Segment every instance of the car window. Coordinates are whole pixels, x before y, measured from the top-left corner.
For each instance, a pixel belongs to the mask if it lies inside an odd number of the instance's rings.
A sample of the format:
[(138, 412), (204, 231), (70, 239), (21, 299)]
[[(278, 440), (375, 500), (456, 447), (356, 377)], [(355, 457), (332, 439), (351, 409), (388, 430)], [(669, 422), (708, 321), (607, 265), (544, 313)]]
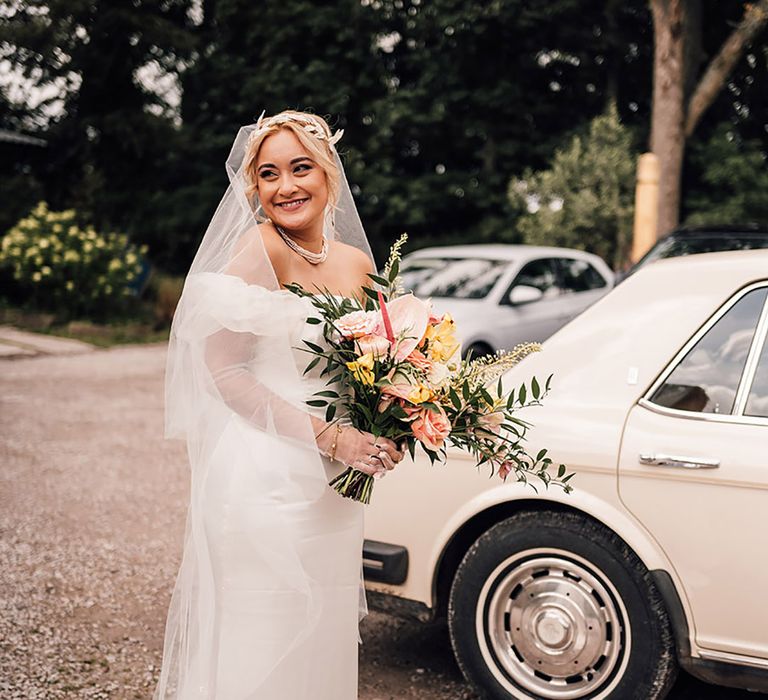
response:
[(493, 260), (477, 258), (418, 258), (410, 260), (404, 259), (401, 270), (401, 275), (404, 287), (418, 296), (430, 297), (481, 298), (487, 296), (503, 272), (511, 262), (507, 260)]
[(655, 244), (633, 267), (631, 273), (658, 259), (714, 252), (768, 248), (768, 235), (746, 232), (744, 233), (702, 233), (698, 235), (692, 234), (673, 234)]
[(748, 416), (761, 417), (768, 417), (768, 341), (764, 340), (762, 350), (758, 362), (755, 375), (748, 396), (745, 409), (744, 414)]
[(698, 341), (686, 354), (659, 388), (650, 396), (650, 401), (658, 405), (679, 410), (705, 413), (730, 414), (733, 409), (735, 397), (755, 331), (757, 323), (767, 292), (765, 288), (750, 291), (736, 302)]
[(536, 288), (542, 291), (545, 297), (556, 296), (560, 293), (557, 276), (555, 269), (555, 260), (548, 258), (543, 258), (528, 262), (522, 268), (511, 285), (510, 290), (516, 286), (520, 285), (524, 285)]
[(584, 260), (562, 258), (557, 261), (558, 268), (560, 272), (560, 285), (563, 291), (568, 293), (588, 291), (594, 289), (605, 287), (608, 284), (601, 274), (588, 262)]

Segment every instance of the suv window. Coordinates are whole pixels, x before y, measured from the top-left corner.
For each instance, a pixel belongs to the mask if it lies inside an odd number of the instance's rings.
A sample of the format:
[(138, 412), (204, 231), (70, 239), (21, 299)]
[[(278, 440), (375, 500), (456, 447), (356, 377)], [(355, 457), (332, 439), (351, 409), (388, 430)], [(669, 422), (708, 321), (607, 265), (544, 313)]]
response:
[(588, 262), (584, 260), (563, 258), (556, 261), (557, 263), (561, 279), (561, 289), (567, 293), (588, 291), (594, 289), (605, 287), (608, 284), (601, 274)]
[(732, 414), (736, 394), (758, 321), (768, 290), (761, 288), (749, 292), (740, 299), (708, 330), (686, 354), (658, 389), (650, 396), (650, 401), (661, 406), (686, 411), (720, 414)]

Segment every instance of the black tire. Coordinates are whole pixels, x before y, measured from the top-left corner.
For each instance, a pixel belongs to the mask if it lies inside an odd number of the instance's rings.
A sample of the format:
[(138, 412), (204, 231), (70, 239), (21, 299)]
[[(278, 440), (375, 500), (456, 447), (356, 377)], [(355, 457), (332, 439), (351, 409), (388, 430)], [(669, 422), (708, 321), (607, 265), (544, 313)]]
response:
[(516, 514), (490, 528), (471, 546), (458, 567), (451, 587), (448, 610), (449, 631), (454, 652), (464, 676), (485, 697), (495, 700), (567, 700), (654, 700), (664, 698), (673, 684), (677, 671), (671, 626), (661, 598), (642, 562), (618, 536), (587, 518), (574, 513), (525, 511)]
[(474, 342), (465, 348), (463, 352), (464, 358), (471, 357), (471, 359), (475, 359), (494, 354), (494, 351), (492, 347), (486, 343), (482, 342)]

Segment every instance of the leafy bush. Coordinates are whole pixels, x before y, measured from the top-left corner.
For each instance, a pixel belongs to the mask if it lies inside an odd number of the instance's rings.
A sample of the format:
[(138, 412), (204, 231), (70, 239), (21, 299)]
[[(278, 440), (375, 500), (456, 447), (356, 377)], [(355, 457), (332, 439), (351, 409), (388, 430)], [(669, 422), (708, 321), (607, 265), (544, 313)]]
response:
[(685, 220), (686, 225), (738, 224), (747, 222), (768, 223), (768, 161), (759, 140), (742, 140), (729, 123), (719, 124), (708, 141), (692, 143), (690, 151), (690, 179), (694, 181), (687, 192), (684, 204), (688, 215)]
[(516, 220), (517, 229), (527, 244), (561, 246), (585, 250), (599, 255), (614, 267), (620, 267), (627, 257), (631, 240), (636, 162), (632, 133), (620, 122), (616, 108), (612, 104), (606, 113), (593, 119), (585, 136), (576, 136), (566, 145), (555, 152), (550, 169), (537, 172), (526, 170), (522, 177), (511, 182), (507, 193), (513, 205), (526, 212)]
[(84, 316), (103, 318), (124, 311), (134, 293), (130, 287), (142, 269), (141, 257), (146, 253), (146, 246), (138, 247), (130, 243), (126, 234), (114, 233), (99, 234), (90, 226), (82, 227), (78, 224), (75, 210), (55, 212), (49, 210), (45, 202), (40, 202), (28, 215), (20, 220), (4, 237), (0, 246), (0, 267), (7, 268), (23, 297), (32, 307), (48, 310), (69, 318)]

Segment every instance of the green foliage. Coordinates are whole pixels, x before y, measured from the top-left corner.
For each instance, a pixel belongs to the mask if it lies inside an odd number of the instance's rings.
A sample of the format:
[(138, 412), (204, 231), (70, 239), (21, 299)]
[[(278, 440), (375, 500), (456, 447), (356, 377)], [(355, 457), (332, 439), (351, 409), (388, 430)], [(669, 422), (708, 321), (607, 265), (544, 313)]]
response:
[(606, 113), (593, 119), (585, 136), (574, 136), (567, 146), (556, 150), (549, 169), (537, 172), (527, 169), (521, 178), (512, 180), (507, 193), (513, 204), (526, 211), (517, 221), (517, 229), (528, 244), (563, 246), (585, 250), (599, 255), (616, 268), (626, 259), (631, 235), (636, 159), (631, 132), (621, 124), (615, 107), (610, 107)]
[(99, 234), (91, 227), (81, 227), (76, 222), (76, 212), (72, 210), (57, 212), (49, 210), (45, 202), (40, 202), (28, 215), (20, 220), (4, 237), (0, 246), (0, 267), (9, 269), (15, 283), (35, 308), (51, 311), (68, 318), (82, 316), (103, 317), (123, 311), (132, 293), (129, 285), (139, 275), (142, 265), (140, 258), (147, 250), (129, 244), (126, 234), (114, 233)]
[(686, 202), (687, 216), (684, 222), (689, 225), (728, 224), (747, 222), (757, 222), (768, 224), (768, 170), (765, 153), (757, 139), (742, 141), (729, 123), (718, 125), (710, 138), (705, 143), (692, 143), (689, 169), (699, 173), (700, 180), (695, 187), (690, 188)]
[[(383, 258), (390, 243), (407, 230), (410, 248), (458, 242), (521, 242), (513, 221), (525, 207), (506, 196), (509, 179), (527, 169), (544, 169), (567, 134), (580, 130), (613, 99), (624, 122), (645, 140), (650, 110), (652, 31), (647, 0), (588, 2), (584, 0), (462, 2), (458, 0), (346, 0), (326, 4), (311, 0), (130, 0), (27, 0), (11, 3), (0, 14), (0, 60), (31, 82), (15, 89), (0, 84), (0, 128), (45, 138), (47, 148), (0, 143), (0, 188), (6, 196), (0, 216), (0, 232), (42, 198), (58, 209), (74, 208), (100, 229), (118, 229), (150, 247), (153, 261), (173, 273), (185, 272), (226, 185), (223, 164), (238, 126), (252, 122), (262, 110), (306, 109), (330, 116), (333, 126), (346, 129), (340, 146), (347, 174), (375, 253)], [(702, 121), (700, 134), (726, 119), (743, 139), (758, 139), (764, 152), (768, 143), (765, 121), (768, 74), (765, 43), (761, 38), (735, 69), (728, 85)], [(704, 0), (703, 54), (713, 56), (743, 11), (742, 4)], [(703, 179), (687, 191), (700, 200), (718, 193)], [(176, 79), (181, 89), (181, 105), (173, 105), (173, 90), (153, 89)], [(138, 78), (148, 69), (157, 76), (145, 82)]]

